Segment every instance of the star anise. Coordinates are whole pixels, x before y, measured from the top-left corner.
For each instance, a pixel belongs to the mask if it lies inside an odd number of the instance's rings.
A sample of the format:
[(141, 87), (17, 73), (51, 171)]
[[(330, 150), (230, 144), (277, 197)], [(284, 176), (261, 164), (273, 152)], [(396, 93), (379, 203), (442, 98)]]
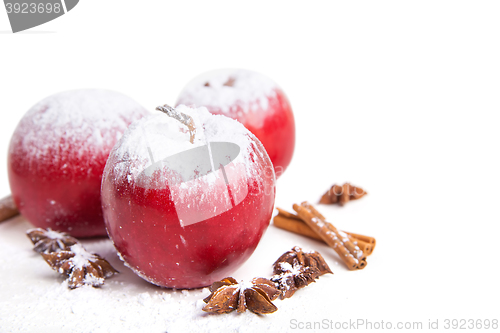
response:
[(294, 295), (294, 294), (298, 289), (302, 288), (315, 281), (318, 276), (318, 270), (313, 268), (301, 265), (295, 260), (293, 266), (287, 262), (281, 262), (276, 265), (279, 267), (280, 272), (272, 277), (271, 276), (271, 280), (276, 283), (280, 292), (280, 299), (289, 298)]
[(46, 261), (54, 270), (68, 277), (68, 287), (72, 289), (85, 285), (91, 285), (95, 287), (101, 286), (106, 278), (110, 277), (118, 272), (105, 259), (98, 255), (87, 252), (80, 243), (70, 246), (69, 249), (51, 253), (40, 253)]
[(285, 253), (273, 264), (273, 270), (275, 275), (271, 278), (271, 281), (275, 282), (281, 292), (280, 299), (289, 298), (299, 289), (304, 287), (313, 282), (321, 275), (332, 272), (321, 255), (317, 251), (307, 252), (303, 251), (300, 247), (294, 247), (292, 250)]
[(218, 313), (227, 313), (236, 310), (241, 313), (247, 309), (258, 314), (265, 314), (275, 312), (278, 308), (271, 302), (277, 298), (280, 292), (272, 281), (264, 278), (254, 278), (250, 284), (238, 283), (233, 277), (227, 277), (220, 281), (214, 282), (210, 288), (211, 294), (204, 300), (207, 304), (202, 311)]
[(39, 253), (48, 253), (55, 252), (61, 250), (66, 250), (74, 244), (78, 243), (77, 239), (74, 238), (65, 233), (61, 232), (54, 231), (50, 229), (45, 230), (41, 228), (37, 228), (33, 229), (29, 229), (26, 233), (34, 245), (34, 250)]

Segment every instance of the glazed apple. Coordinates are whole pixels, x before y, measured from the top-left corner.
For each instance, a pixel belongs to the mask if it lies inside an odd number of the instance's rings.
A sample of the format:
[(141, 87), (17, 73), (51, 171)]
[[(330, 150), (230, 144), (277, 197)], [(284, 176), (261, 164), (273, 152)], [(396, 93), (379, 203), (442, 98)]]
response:
[(110, 154), (103, 175), (101, 193), (103, 211), (108, 233), (121, 257), (128, 266), (144, 279), (156, 285), (172, 288), (194, 288), (206, 286), (229, 275), (252, 254), (270, 221), (275, 197), (275, 177), (272, 164), (260, 141), (239, 122), (221, 115), (212, 115), (204, 108), (193, 109), (182, 105), (174, 109), (166, 106), (159, 108), (168, 114), (160, 113), (144, 118), (132, 124)]
[(201, 75), (190, 82), (180, 94), (177, 104), (204, 106), (213, 114), (222, 114), (237, 120), (253, 133), (263, 144), (274, 166), (277, 179), (283, 173), (291, 161), (295, 144), (295, 127), (294, 118), (290, 104), (283, 91), (270, 79), (261, 74), (251, 71), (239, 69), (227, 69), (208, 72)]
[(53, 95), (39, 102), (26, 113), (15, 130), (10, 142), (8, 157), (8, 175), (13, 198), (20, 212), (36, 227), (47, 228), (66, 232), (76, 237), (106, 236), (100, 200), (100, 188), (102, 173), (109, 153), (129, 124), (149, 113), (143, 107), (130, 98), (117, 92), (102, 90), (74, 90)]

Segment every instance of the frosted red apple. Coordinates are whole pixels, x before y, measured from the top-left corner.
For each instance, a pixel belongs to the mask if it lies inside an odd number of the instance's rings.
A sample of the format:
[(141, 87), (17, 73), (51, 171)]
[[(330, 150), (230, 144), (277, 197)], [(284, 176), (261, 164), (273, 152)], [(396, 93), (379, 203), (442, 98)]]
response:
[(261, 74), (252, 71), (237, 69), (227, 69), (208, 72), (201, 75), (190, 82), (180, 94), (177, 104), (204, 106), (212, 113), (225, 115), (239, 121), (255, 135), (263, 144), (274, 166), (277, 179), (283, 173), (291, 161), (295, 144), (295, 125), (291, 106), (283, 91), (273, 81)]
[(100, 200), (100, 186), (102, 174), (109, 153), (129, 124), (147, 114), (147, 110), (130, 98), (117, 92), (102, 90), (74, 90), (53, 95), (39, 102), (26, 113), (18, 125), (11, 139), (8, 155), (8, 170), (10, 186), (14, 200), (21, 213), (35, 226), (67, 232), (76, 237), (85, 237), (106, 235)]
[[(210, 114), (205, 108), (193, 109), (180, 105), (175, 111), (189, 115), (193, 120), (196, 130), (189, 132), (184, 124), (162, 113), (144, 118), (132, 124), (110, 154), (104, 171), (101, 191), (104, 216), (109, 235), (125, 263), (139, 275), (153, 284), (173, 288), (193, 288), (206, 286), (229, 275), (245, 261), (253, 252), (270, 222), (275, 196), (275, 177), (271, 161), (261, 143), (241, 123), (224, 116)], [(194, 132), (193, 142), (189, 141)]]

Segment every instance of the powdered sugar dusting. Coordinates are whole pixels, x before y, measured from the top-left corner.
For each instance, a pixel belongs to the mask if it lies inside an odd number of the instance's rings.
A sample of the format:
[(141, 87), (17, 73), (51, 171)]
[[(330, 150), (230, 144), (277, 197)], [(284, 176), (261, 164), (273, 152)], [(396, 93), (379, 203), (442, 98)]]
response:
[(282, 271), (287, 272), (284, 274), (288, 274), (297, 275), (301, 273), (301, 268), (303, 268), (303, 266), (297, 263), (294, 263), (293, 267), (290, 263), (286, 262), (280, 262), (279, 265)]
[[(244, 290), (253, 288), (255, 286), (253, 282), (253, 281), (244, 280), (240, 280), (236, 286), (238, 287), (238, 290)], [(232, 286), (234, 287), (235, 285), (228, 286), (230, 287)]]
[[(48, 238), (55, 239), (62, 239), (66, 237), (67, 236), (63, 233), (56, 231), (55, 231), (50, 228), (49, 228), (46, 230), (46, 234)], [(36, 229), (31, 229), (26, 232), (31, 232), (29, 231), (34, 230)]]
[[(128, 181), (138, 180), (141, 173), (149, 166), (167, 157), (198, 147), (205, 146), (210, 142), (229, 142), (237, 144), (242, 152), (248, 151), (252, 146), (252, 137), (256, 138), (240, 123), (225, 116), (211, 114), (203, 107), (195, 109), (182, 105), (175, 109), (192, 117), (195, 123), (196, 131), (193, 144), (190, 141), (190, 137), (186, 127), (178, 121), (162, 113), (158, 113), (144, 118), (131, 125), (115, 148), (112, 153), (113, 160), (120, 161), (129, 161), (125, 163), (117, 163), (114, 172), (114, 177), (128, 179)], [(252, 174), (251, 164), (246, 153), (240, 153), (233, 163), (245, 164), (247, 173)], [(186, 170), (187, 174), (180, 174), (181, 178), (185, 181), (191, 178), (190, 170)], [(162, 184), (150, 183), (141, 185), (159, 188)], [(215, 177), (206, 176), (205, 181), (215, 181)]]
[(344, 232), (340, 230), (337, 230), (337, 234), (338, 233), (341, 238), (342, 236), (342, 242), (348, 242), (349, 240), (348, 235)]
[(228, 115), (232, 113), (242, 112), (247, 113), (259, 109), (267, 110), (269, 103), (269, 99), (276, 96), (275, 90), (278, 86), (272, 80), (259, 73), (247, 70), (239, 69), (225, 69), (208, 72), (203, 74), (193, 80), (185, 87), (178, 100), (178, 104), (204, 106), (218, 109), (224, 114)]
[(84, 278), (83, 283), (87, 285), (98, 286), (103, 285), (105, 280), (106, 279), (93, 275), (95, 274), (86, 274)]
[(26, 154), (27, 160), (36, 159), (38, 163), (54, 163), (66, 159), (67, 152), (75, 151), (78, 158), (109, 151), (131, 122), (147, 114), (146, 110), (139, 104), (125, 95), (112, 91), (91, 89), (68, 91), (49, 96), (32, 107), (24, 116), (17, 127), (10, 146), (11, 153)]
[(77, 243), (78, 244), (73, 245), (70, 247), (70, 251), (74, 253), (76, 255), (70, 259), (71, 263), (73, 264), (75, 269), (80, 269), (84, 267), (89, 265), (89, 261), (94, 262), (96, 258), (93, 254), (88, 252), (81, 244)]

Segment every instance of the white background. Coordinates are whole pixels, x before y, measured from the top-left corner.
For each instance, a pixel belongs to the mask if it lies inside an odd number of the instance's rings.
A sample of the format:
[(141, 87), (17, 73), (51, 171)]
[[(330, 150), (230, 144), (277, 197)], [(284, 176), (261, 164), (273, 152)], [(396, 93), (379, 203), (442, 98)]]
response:
[[(0, 196), (9, 194), (6, 160), (9, 139), (19, 119), (36, 101), (56, 92), (78, 88), (106, 88), (126, 93), (151, 110), (163, 103), (174, 104), (181, 89), (193, 77), (210, 69), (236, 67), (256, 70), (274, 79), (286, 91), (294, 111), (297, 130), (296, 150), (291, 165), (277, 184), (276, 205), (290, 210), (292, 203), (307, 200), (315, 203), (331, 184), (349, 181), (366, 189), (370, 195), (344, 207), (320, 207), (324, 215), (341, 229), (376, 236), (378, 244), (364, 271), (348, 272), (331, 250), (319, 243), (270, 227), (254, 255), (236, 274), (238, 279), (269, 274), (269, 267), (277, 256), (297, 244), (322, 252), (335, 273), (302, 290), (297, 300), (277, 301), (278, 313), (262, 318), (250, 314), (221, 317), (206, 317), (181, 324), (170, 318), (163, 331), (196, 324), (201, 332), (205, 322), (225, 324), (227, 329), (250, 329), (244, 324), (250, 320), (255, 330), (292, 331), (290, 321), (369, 319), (376, 321), (422, 321), (426, 329), (428, 320), (463, 319), (498, 319), (499, 273), (497, 253), (500, 227), (499, 196), (500, 28), (500, 4), (495, 1), (248, 1), (111, 1), (83, 0), (69, 13), (49, 23), (12, 35), (5, 10), (0, 9)], [(14, 307), (0, 300), (0, 331), (20, 329), (20, 311), (36, 312), (34, 300), (23, 308), (23, 277), (15, 274), (37, 274), (26, 267), (0, 272), (0, 292), (17, 300)], [(20, 219), (17, 228), (12, 221), (0, 226), (0, 242), (13, 237), (29, 249), (22, 233), (29, 225)], [(30, 313), (25, 322), (45, 327), (57, 314), (37, 316)], [(69, 328), (84, 327), (78, 318), (65, 317)], [(9, 289), (5, 281), (22, 281)], [(164, 292), (148, 286), (148, 292)], [(120, 328), (128, 328), (126, 319)]]

